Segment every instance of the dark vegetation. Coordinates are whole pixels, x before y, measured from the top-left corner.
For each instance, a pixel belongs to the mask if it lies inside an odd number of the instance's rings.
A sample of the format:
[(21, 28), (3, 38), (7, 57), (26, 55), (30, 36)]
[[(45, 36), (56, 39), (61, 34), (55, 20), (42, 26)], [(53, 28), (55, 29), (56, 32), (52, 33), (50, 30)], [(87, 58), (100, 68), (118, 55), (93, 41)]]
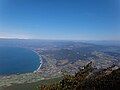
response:
[(97, 71), (92, 67), (92, 63), (90, 63), (83, 68), (85, 69), (80, 69), (79, 72), (78, 72), (74, 75), (68, 75), (68, 74), (63, 76), (63, 79), (57, 84), (46, 85), (42, 85), (38, 88), (40, 88), (40, 90), (106, 90), (104, 89), (109, 90), (120, 90), (120, 68), (119, 68), (115, 70), (111, 70), (115, 67), (113, 66), (106, 69), (101, 70), (97, 70)]
[[(63, 78), (59, 78), (43, 80), (38, 82), (33, 83), (15, 84), (11, 86), (3, 88), (0, 88), (0, 90), (106, 90), (120, 90), (120, 68), (115, 70), (112, 70), (113, 67), (108, 68), (99, 70), (92, 67), (92, 63), (90, 63), (83, 68), (85, 69), (79, 69), (79, 70), (75, 75), (63, 74)], [(81, 60), (87, 60), (89, 61), (92, 56), (92, 59), (97, 60), (101, 60), (103, 59), (99, 59), (96, 55), (91, 53), (96, 51), (99, 52), (100, 52), (105, 55), (103, 56), (103, 58), (107, 58), (106, 54), (107, 55), (112, 56), (112, 59), (110, 60), (118, 59), (116, 60), (120, 61), (120, 46), (110, 46), (102, 44), (103, 45), (98, 45), (87, 43), (75, 42), (67, 41), (56, 41), (32, 40), (7, 40), (1, 39), (0, 42), (0, 46), (6, 46), (23, 47), (40, 48), (42, 49), (40, 53), (41, 55), (45, 55), (55, 59), (59, 61), (60, 60), (68, 60), (68, 64), (70, 62), (74, 62), (80, 59)], [(114, 63), (117, 64), (119, 64), (119, 62)], [(106, 61), (103, 60), (105, 63)], [(108, 65), (106, 64), (105, 64), (106, 66)], [(98, 61), (100, 62), (102, 61)], [(71, 67), (70, 69), (72, 69)], [(108, 59), (109, 61), (109, 58)]]
[(79, 71), (74, 75), (69, 75), (69, 74), (64, 72), (63, 75), (63, 77), (51, 79), (39, 81), (40, 82), (31, 83), (17, 84), (11, 85), (13, 86), (6, 87), (2, 89), (0, 87), (0, 90), (120, 90), (120, 68), (115, 68), (116, 66), (114, 65), (108, 68), (104, 69), (99, 69), (99, 70), (95, 68), (92, 66), (92, 62), (88, 63), (86, 66), (85, 65), (83, 69), (79, 69)]

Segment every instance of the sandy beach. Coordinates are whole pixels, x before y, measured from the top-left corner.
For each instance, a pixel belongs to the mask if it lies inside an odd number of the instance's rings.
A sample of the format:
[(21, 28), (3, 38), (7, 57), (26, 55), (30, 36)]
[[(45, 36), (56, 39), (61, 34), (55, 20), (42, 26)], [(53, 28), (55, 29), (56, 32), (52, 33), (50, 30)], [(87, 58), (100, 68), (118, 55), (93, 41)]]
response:
[(42, 59), (41, 55), (38, 54), (40, 53), (36, 52), (38, 51), (32, 50), (34, 52), (39, 56), (40, 64), (37, 70), (34, 71), (34, 73), (39, 71), (41, 67), (43, 62)]

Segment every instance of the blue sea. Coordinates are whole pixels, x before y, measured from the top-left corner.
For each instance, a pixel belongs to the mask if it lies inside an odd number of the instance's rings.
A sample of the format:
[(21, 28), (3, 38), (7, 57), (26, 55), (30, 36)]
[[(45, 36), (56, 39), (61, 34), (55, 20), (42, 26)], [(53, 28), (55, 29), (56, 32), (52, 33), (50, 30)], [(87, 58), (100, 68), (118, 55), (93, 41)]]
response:
[(33, 51), (29, 49), (17, 47), (0, 47), (0, 75), (4, 75), (17, 74), (32, 72), (36, 70), (37, 70), (40, 65), (40, 63), (39, 56)]

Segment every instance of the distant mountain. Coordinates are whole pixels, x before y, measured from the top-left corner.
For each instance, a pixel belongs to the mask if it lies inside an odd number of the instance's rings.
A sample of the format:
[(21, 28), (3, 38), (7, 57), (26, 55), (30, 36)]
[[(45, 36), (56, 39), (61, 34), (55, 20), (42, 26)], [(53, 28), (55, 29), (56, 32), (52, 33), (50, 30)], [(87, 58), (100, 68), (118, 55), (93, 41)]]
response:
[(94, 44), (99, 45), (112, 46), (120, 46), (120, 41), (110, 41), (105, 40), (101, 41), (85, 41), (83, 42), (90, 43)]

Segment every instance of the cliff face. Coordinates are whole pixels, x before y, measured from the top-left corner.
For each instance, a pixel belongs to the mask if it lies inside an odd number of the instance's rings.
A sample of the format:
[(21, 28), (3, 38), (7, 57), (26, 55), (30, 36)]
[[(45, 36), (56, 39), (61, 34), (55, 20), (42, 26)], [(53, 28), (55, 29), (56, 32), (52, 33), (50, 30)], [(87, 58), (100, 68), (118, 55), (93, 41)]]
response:
[(120, 68), (116, 66), (112, 66), (108, 68), (104, 69), (99, 69), (99, 70), (95, 68), (92, 66), (92, 62), (89, 63), (82, 69), (79, 68), (79, 71), (74, 75), (70, 75), (65, 73), (62, 75), (64, 76), (59, 78), (47, 80), (43, 80), (39, 82), (31, 83), (26, 83), (19, 85), (18, 84), (10, 86), (11, 87), (7, 87), (3, 89), (0, 88), (0, 90), (120, 90), (119, 87), (120, 89)]
[(120, 68), (116, 68), (116, 66), (113, 66), (106, 69), (101, 70), (97, 70), (92, 67), (92, 62), (91, 62), (85, 66), (84, 69), (80, 69), (75, 75), (64, 75), (63, 79), (57, 84), (54, 85), (44, 86), (39, 87), (43, 90), (105, 90), (103, 89), (110, 90), (119, 90), (120, 86)]
[(105, 69), (93, 74), (93, 76), (92, 74), (90, 78), (90, 76), (86, 79), (84, 81), (83, 80), (81, 85), (78, 85), (78, 87), (76, 87), (76, 90), (80, 90), (81, 86), (83, 90), (85, 89), (86, 90), (86, 89), (93, 90), (91, 89), (98, 90), (105, 90), (103, 89), (110, 90), (119, 90), (120, 86), (120, 68), (115, 70), (112, 70), (112, 68), (108, 68), (110, 69)]

